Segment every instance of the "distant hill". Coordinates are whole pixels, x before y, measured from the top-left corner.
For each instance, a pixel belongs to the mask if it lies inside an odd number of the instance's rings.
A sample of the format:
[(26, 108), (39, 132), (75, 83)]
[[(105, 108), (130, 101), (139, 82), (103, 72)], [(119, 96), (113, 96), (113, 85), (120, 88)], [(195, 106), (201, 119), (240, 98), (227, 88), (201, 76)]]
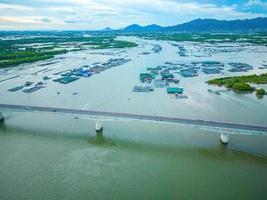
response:
[(167, 27), (164, 28), (165, 31), (218, 31), (222, 30), (227, 31), (231, 31), (236, 30), (234, 31), (240, 30), (263, 29), (267, 29), (267, 18), (253, 18), (255, 19), (235, 20), (228, 21), (226, 20), (204, 19), (197, 19), (190, 22), (184, 23), (179, 25)]
[(145, 26), (141, 26), (137, 24), (134, 24), (127, 27), (121, 30), (126, 31), (181, 31), (193, 31), (191, 32), (198, 31), (237, 31), (254, 30), (263, 29), (267, 30), (267, 18), (264, 18), (260, 17), (258, 18), (251, 19), (237, 20), (231, 20), (227, 21), (227, 20), (205, 19), (198, 19), (185, 23), (173, 26), (163, 27), (154, 24), (152, 25)]
[(102, 30), (104, 31), (111, 31), (113, 30), (109, 27), (107, 27)]
[(126, 31), (158, 31), (162, 29), (164, 27), (158, 26), (160, 25), (153, 24), (145, 26), (141, 26), (137, 24), (133, 24), (129, 26), (128, 26), (121, 30)]

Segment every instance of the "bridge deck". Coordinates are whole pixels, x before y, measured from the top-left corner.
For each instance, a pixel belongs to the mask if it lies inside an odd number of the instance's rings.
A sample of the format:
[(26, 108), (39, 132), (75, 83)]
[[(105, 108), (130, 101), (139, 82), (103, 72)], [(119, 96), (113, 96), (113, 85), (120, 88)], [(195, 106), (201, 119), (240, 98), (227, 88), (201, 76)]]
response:
[(177, 117), (157, 116), (151, 115), (133, 114), (127, 113), (109, 112), (89, 110), (64, 108), (48, 107), (34, 106), (20, 105), (4, 104), (0, 104), (0, 109), (4, 109), (22, 111), (26, 111), (31, 112), (29, 111), (46, 112), (59, 113), (72, 114), (92, 116), (112, 117), (129, 119), (133, 119), (153, 121), (157, 121), (175, 123), (194, 125), (206, 127), (210, 127), (241, 130), (260, 132), (267, 132), (267, 125), (252, 124), (238, 123), (218, 121), (212, 120), (208, 120), (194, 119)]

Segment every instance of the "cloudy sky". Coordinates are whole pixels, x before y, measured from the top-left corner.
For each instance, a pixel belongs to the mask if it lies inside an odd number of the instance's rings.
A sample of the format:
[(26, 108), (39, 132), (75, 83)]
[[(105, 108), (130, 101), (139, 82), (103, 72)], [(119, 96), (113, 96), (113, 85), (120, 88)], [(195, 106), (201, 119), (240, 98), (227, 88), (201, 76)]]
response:
[(0, 0), (0, 30), (89, 30), (101, 29), (106, 27), (119, 28), (124, 27), (130, 24), (137, 23), (142, 25), (157, 24), (164, 26), (174, 25), (192, 20), (198, 18), (233, 19), (239, 19), (259, 17), (267, 17), (267, 0), (201, 0), (190, 1), (186, 0)]

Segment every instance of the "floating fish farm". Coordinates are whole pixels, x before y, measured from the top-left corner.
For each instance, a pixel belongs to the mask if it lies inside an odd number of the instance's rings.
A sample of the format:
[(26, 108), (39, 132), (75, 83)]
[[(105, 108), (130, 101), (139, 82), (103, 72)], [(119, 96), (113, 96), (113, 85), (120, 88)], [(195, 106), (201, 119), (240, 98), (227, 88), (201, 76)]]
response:
[(34, 86), (30, 87), (33, 83), (34, 82), (27, 81), (24, 85), (13, 87), (15, 88), (8, 89), (9, 92), (15, 92), (21, 90), (26, 93), (30, 93), (34, 92), (43, 88), (45, 88), (44, 83), (40, 81), (41, 82), (36, 83)]
[(101, 64), (100, 62), (94, 63), (91, 67), (87, 65), (69, 70), (58, 73), (55, 74), (58, 75), (60, 74), (61, 77), (53, 80), (56, 82), (58, 82), (63, 84), (67, 84), (80, 79), (78, 78), (81, 77), (89, 77), (104, 71), (114, 67), (122, 65), (130, 61), (130, 59), (118, 58), (112, 58), (108, 60), (108, 61)]
[(229, 63), (229, 64), (231, 67), (232, 68), (228, 71), (233, 72), (246, 72), (253, 69), (253, 66), (250, 65), (245, 63)]

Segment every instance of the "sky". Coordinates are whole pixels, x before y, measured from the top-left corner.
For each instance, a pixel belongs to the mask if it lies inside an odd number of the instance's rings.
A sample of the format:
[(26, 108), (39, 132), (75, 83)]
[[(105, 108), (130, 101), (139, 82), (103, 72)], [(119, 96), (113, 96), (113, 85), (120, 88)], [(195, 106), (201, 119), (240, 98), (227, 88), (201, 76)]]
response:
[(107, 27), (116, 28), (122, 28), (131, 24), (138, 24), (142, 25), (155, 24), (166, 26), (175, 25), (200, 18), (208, 18), (228, 20), (237, 19), (246, 19), (258, 17), (267, 17), (267, 0), (201, 0), (196, 0), (192, 1), (184, 0), (0, 0), (0, 30), (98, 30)]

